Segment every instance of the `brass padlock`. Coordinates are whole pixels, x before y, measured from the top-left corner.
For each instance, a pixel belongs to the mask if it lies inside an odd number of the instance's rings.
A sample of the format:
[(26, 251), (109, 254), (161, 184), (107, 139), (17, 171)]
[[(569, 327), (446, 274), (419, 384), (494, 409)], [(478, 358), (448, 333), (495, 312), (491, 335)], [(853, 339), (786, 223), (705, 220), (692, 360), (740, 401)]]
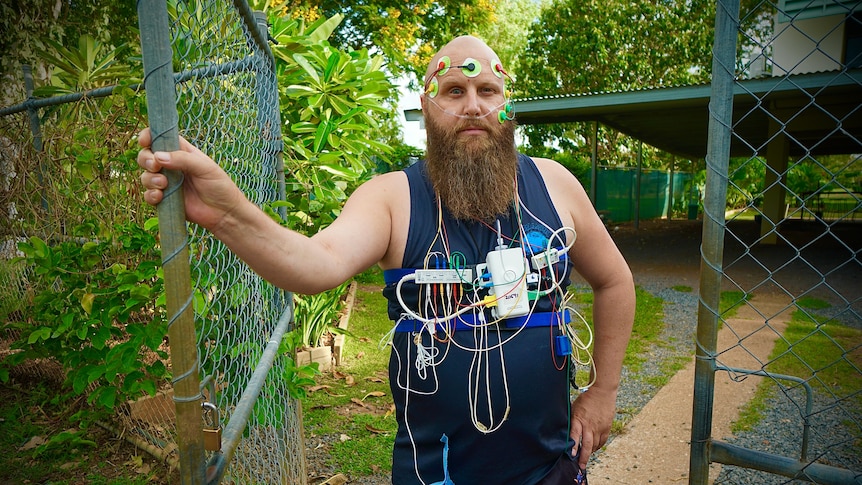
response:
[(219, 410), (214, 404), (207, 402), (202, 403), (205, 424), (203, 429), (204, 449), (208, 451), (221, 451), (221, 446), (222, 432), (220, 420)]

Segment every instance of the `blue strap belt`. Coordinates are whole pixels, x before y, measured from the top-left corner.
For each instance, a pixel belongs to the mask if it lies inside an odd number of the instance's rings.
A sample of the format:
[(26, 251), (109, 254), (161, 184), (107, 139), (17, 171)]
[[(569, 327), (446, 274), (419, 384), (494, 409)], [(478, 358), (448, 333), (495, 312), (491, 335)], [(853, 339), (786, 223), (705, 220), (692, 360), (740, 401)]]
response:
[[(571, 317), (568, 311), (561, 311), (559, 312), (537, 312), (526, 316), (514, 317), (502, 320), (503, 328), (510, 329), (553, 326), (561, 322), (567, 324), (571, 321)], [(438, 331), (454, 328), (455, 331), (466, 330), (470, 330), (482, 324), (472, 313), (461, 316), (447, 322), (437, 323), (436, 327)], [(404, 318), (396, 325), (395, 332), (419, 332), (422, 328), (424, 324), (418, 320)]]

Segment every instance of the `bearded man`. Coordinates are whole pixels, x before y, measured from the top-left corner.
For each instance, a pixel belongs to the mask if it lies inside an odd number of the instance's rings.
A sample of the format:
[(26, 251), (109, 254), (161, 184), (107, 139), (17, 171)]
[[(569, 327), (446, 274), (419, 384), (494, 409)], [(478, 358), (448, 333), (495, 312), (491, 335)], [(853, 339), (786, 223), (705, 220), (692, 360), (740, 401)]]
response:
[[(630, 271), (577, 179), (556, 161), (519, 155), (514, 142), (514, 121), (506, 84), (512, 81), (492, 49), (474, 36), (456, 37), (435, 55), (426, 72), (422, 106), (428, 135), (426, 159), (402, 171), (381, 175), (360, 186), (348, 199), (340, 216), (329, 226), (310, 238), (278, 225), (248, 200), (215, 162), (182, 139), (180, 151), (152, 153), (148, 129), (141, 133), (138, 160), (147, 203), (160, 203), (168, 183), (160, 169), (182, 170), (187, 219), (209, 230), (264, 278), (286, 290), (308, 294), (332, 288), (377, 263), (384, 271), (390, 318), (394, 323), (389, 371), (399, 428), (393, 453), (393, 484), (586, 484), (585, 469), (589, 456), (606, 442), (614, 414), (622, 363), (634, 316), (634, 286)], [(571, 315), (565, 310), (565, 291), (573, 269), (592, 287), (594, 332), (589, 389), (570, 401), (572, 369)]]

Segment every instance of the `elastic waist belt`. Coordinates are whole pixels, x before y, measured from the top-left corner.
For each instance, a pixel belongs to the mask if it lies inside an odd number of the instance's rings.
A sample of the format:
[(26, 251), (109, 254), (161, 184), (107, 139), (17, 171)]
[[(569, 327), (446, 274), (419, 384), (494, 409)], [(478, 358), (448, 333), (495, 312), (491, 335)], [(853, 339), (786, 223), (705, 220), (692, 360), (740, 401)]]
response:
[[(559, 323), (568, 324), (571, 320), (570, 312), (564, 311), (558, 312), (538, 312), (525, 316), (509, 318), (501, 321), (502, 328), (515, 330), (520, 328), (543, 327), (556, 325)], [(438, 331), (454, 328), (455, 331), (466, 330), (471, 330), (478, 326), (482, 325), (473, 314), (466, 314), (449, 321), (434, 325)], [(404, 318), (396, 325), (395, 332), (419, 332), (422, 328), (424, 324), (418, 320)]]

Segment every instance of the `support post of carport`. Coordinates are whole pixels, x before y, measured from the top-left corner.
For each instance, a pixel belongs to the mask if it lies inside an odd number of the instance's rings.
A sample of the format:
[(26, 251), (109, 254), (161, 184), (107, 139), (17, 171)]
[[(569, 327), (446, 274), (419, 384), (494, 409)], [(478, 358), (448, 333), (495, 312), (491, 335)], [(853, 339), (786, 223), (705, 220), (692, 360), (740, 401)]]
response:
[(675, 168), (676, 156), (672, 154), (671, 155), (670, 172), (669, 176), (668, 197), (669, 202), (668, 204), (667, 217), (668, 221), (673, 219), (674, 191), (674, 184)]
[[(789, 153), (789, 143), (782, 125), (771, 116), (769, 122), (769, 130), (770, 138), (767, 145), (766, 156), (767, 166), (765, 171), (763, 197), (763, 216), (761, 220), (760, 235), (762, 244), (776, 245), (778, 241), (778, 227), (785, 217), (786, 175)], [(774, 106), (770, 104), (770, 111), (774, 112)]]

